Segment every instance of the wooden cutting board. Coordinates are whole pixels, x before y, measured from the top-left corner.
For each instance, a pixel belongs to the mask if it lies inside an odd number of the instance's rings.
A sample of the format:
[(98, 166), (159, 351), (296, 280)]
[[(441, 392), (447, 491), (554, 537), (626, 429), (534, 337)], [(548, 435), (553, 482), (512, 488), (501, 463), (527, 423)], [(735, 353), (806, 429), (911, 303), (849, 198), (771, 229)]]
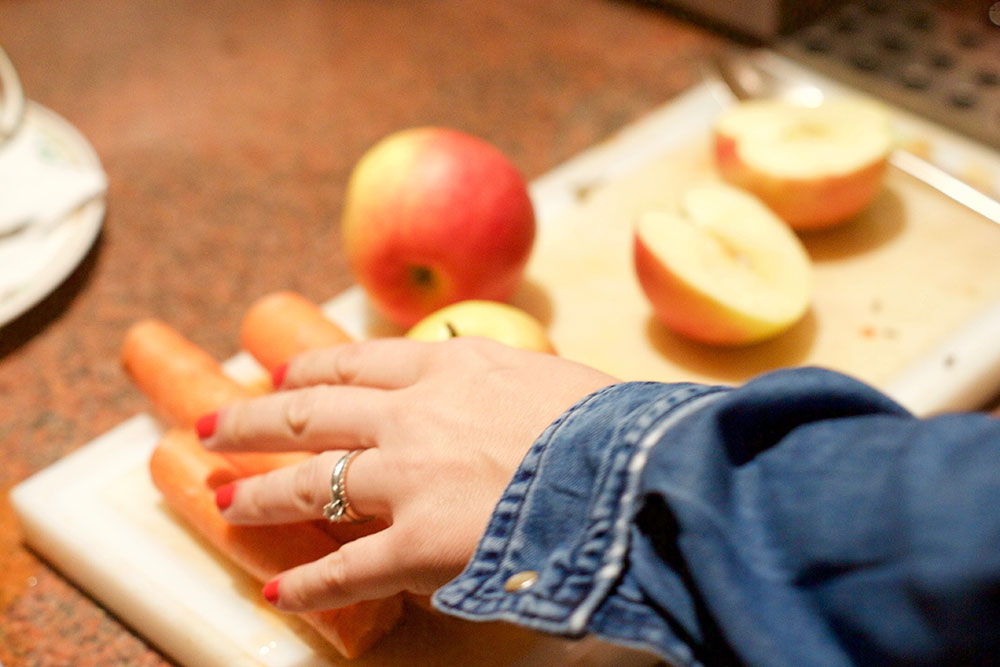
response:
[[(685, 380), (734, 383), (774, 368), (811, 363), (838, 369), (915, 398), (932, 396), (926, 411), (938, 410), (982, 380), (982, 375), (962, 373), (957, 381), (942, 381), (939, 374), (912, 371), (927, 365), (950, 372), (998, 350), (1000, 322), (1000, 227), (902, 174), (890, 172), (884, 191), (869, 211), (842, 229), (803, 237), (816, 268), (816, 294), (812, 311), (799, 325), (773, 341), (741, 349), (715, 349), (676, 337), (655, 322), (631, 270), (631, 227), (637, 213), (649, 207), (670, 207), (681, 187), (713, 176), (705, 131), (718, 105), (709, 88), (701, 86), (531, 185), (541, 227), (526, 282), (514, 302), (545, 321), (561, 354), (600, 368), (623, 379)], [(315, 667), (349, 663), (330, 652), (307, 628), (261, 604), (258, 585), (224, 561), (166, 509), (149, 479), (146, 464), (161, 430), (152, 419), (141, 414), (18, 485), (10, 496), (28, 543), (76, 583), (180, 663), (201, 666), (257, 665)], [(651, 660), (596, 642), (570, 645), (502, 625), (466, 623), (413, 608), (400, 628), (355, 665), (425, 665), (648, 664)], [(356, 337), (398, 333), (371, 311), (358, 287), (326, 303), (326, 312)], [(243, 353), (228, 361), (227, 370), (237, 378), (250, 379), (262, 371)]]
[(706, 138), (701, 136), (615, 180), (592, 186), (557, 222), (543, 227), (529, 269), (529, 281), (515, 301), (547, 323), (560, 354), (591, 364), (623, 379), (682, 380), (735, 383), (776, 367), (817, 365), (845, 371), (881, 387), (1000, 300), (1000, 226), (906, 175), (890, 168), (884, 189), (870, 209), (848, 224), (833, 230), (800, 235), (814, 263), (816, 295), (810, 312), (797, 326), (769, 342), (741, 348), (711, 347), (674, 335), (652, 318), (651, 309), (635, 278), (632, 260), (632, 226), (641, 211), (658, 208), (675, 209), (678, 192), (696, 183), (716, 179)]

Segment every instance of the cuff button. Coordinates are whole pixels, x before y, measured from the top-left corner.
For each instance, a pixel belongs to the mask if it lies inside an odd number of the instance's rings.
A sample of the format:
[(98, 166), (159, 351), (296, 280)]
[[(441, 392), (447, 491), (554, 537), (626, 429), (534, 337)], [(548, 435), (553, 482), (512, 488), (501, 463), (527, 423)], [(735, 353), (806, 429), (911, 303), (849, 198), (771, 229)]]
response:
[(538, 572), (531, 570), (525, 570), (512, 575), (507, 579), (504, 585), (505, 591), (510, 593), (526, 590), (535, 584), (539, 577)]

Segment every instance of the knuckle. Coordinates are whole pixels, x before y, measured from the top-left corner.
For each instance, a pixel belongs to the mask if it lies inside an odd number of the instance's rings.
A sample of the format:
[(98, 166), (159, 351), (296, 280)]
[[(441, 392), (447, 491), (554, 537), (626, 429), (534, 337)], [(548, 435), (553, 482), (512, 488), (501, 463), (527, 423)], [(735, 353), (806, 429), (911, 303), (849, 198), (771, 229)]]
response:
[(394, 588), (414, 590), (422, 587), (422, 583), (434, 572), (437, 555), (434, 548), (427, 549), (428, 537), (425, 530), (416, 524), (409, 528), (398, 524), (393, 524), (393, 532), (384, 557), (387, 563), (387, 572), (391, 573), (388, 577)]
[(491, 360), (497, 352), (500, 344), (488, 338), (477, 336), (461, 336), (447, 340), (438, 348), (440, 353), (437, 359), (438, 363), (449, 365), (453, 364), (455, 359), (459, 358), (466, 362), (482, 364)]
[(243, 482), (234, 504), (241, 514), (250, 519), (254, 519), (268, 516), (269, 508), (263, 503), (253, 483)]
[(345, 344), (336, 348), (332, 360), (332, 370), (335, 382), (345, 384), (353, 384), (359, 374), (361, 366), (361, 350), (358, 345)]
[(445, 349), (452, 353), (456, 353), (460, 352), (465, 353), (479, 349), (486, 339), (478, 336), (457, 336), (446, 341), (444, 346), (440, 349)]
[(302, 582), (293, 577), (283, 577), (281, 587), (281, 601), (284, 606), (290, 609), (297, 610), (309, 610), (313, 605), (313, 601), (308, 588), (303, 580)]
[(291, 482), (291, 495), (292, 501), (296, 507), (308, 513), (313, 513), (325, 504), (324, 488), (314, 467), (310, 465), (300, 465), (293, 471)]
[(293, 436), (298, 436), (307, 430), (311, 417), (321, 405), (324, 393), (322, 386), (313, 386), (300, 389), (290, 394), (289, 398), (284, 408), (283, 419), (284, 424)]
[(348, 592), (347, 578), (349, 570), (347, 562), (350, 551), (342, 548), (319, 562), (319, 578), (323, 591), (328, 595), (338, 599), (344, 597)]
[(384, 418), (383, 423), (377, 426), (380, 427), (390, 424), (398, 424), (407, 421), (412, 415), (412, 407), (414, 398), (419, 395), (419, 391), (412, 386), (400, 389), (386, 395), (381, 407)]
[(231, 442), (237, 442), (252, 439), (255, 434), (252, 422), (249, 418), (250, 404), (241, 402), (237, 402), (227, 406), (221, 414), (223, 414), (222, 425), (218, 432)]

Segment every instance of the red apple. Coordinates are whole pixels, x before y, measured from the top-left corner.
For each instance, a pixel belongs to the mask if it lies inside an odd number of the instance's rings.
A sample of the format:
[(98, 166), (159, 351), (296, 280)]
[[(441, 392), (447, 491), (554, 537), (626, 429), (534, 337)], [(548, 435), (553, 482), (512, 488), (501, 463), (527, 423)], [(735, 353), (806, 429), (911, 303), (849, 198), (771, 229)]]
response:
[(814, 108), (776, 99), (747, 101), (734, 105), (720, 116), (714, 126), (714, 156), (720, 175), (727, 181), (756, 195), (793, 228), (801, 230), (817, 229), (845, 222), (864, 210), (880, 191), (894, 140), (890, 114), (882, 105), (857, 98), (831, 99)]
[(671, 330), (701, 342), (719, 345), (744, 345), (774, 337), (795, 324), (806, 312), (812, 300), (812, 268), (810, 259), (796, 234), (758, 199), (746, 192), (720, 182), (696, 187), (683, 194), (680, 212), (650, 211), (641, 214), (634, 231), (634, 261), (638, 280), (658, 319)]
[(376, 309), (394, 323), (407, 327), (447, 304), (470, 299), (507, 300), (521, 282), (535, 236), (535, 215), (524, 179), (508, 158), (488, 142), (457, 130), (434, 127), (408, 129), (389, 136), (372, 147), (357, 164), (348, 184), (342, 222), (344, 246), (351, 270)]

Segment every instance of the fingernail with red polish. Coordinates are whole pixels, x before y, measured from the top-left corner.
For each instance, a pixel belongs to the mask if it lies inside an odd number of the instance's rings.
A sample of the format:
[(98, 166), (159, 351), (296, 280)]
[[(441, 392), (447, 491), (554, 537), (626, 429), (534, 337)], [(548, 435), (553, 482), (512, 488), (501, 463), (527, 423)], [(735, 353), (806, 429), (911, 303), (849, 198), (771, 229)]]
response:
[(272, 382), (274, 387), (281, 387), (288, 369), (288, 364), (285, 363), (273, 369), (272, 374)]
[(270, 581), (263, 587), (262, 592), (263, 597), (270, 603), (273, 604), (277, 602), (279, 595), (278, 589), (279, 579), (275, 578)]
[(218, 412), (214, 412), (209, 414), (204, 415), (198, 419), (195, 425), (196, 431), (200, 439), (206, 439), (212, 436), (216, 429), (218, 418)]
[(216, 489), (215, 496), (215, 501), (219, 511), (227, 509), (231, 505), (236, 488), (236, 484), (231, 483), (220, 486)]

